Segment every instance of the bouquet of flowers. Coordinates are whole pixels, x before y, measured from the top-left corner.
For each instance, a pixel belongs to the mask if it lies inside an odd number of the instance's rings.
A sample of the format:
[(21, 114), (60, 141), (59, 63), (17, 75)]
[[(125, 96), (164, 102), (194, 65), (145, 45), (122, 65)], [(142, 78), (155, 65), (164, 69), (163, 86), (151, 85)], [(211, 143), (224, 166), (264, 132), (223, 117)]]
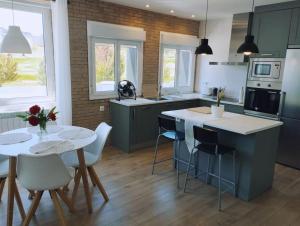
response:
[(56, 121), (56, 116), (58, 112), (55, 112), (56, 107), (54, 107), (50, 110), (48, 114), (45, 111), (43, 107), (41, 110), (41, 107), (37, 105), (33, 105), (35, 106), (30, 107), (28, 112), (25, 112), (25, 115), (18, 115), (17, 117), (21, 118), (25, 121), (28, 121), (30, 125), (34, 126), (38, 126), (39, 125), (41, 132), (41, 133), (46, 131), (46, 126), (48, 121)]

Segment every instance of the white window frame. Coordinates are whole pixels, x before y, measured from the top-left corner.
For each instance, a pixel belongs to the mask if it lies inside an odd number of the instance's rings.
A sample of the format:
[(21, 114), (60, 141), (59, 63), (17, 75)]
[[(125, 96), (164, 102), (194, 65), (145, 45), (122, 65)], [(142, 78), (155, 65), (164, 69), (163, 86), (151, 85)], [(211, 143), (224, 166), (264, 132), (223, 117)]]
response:
[[(14, 9), (17, 10), (36, 13), (41, 13), (43, 20), (43, 28), (44, 46), (45, 68), (45, 72), (47, 80), (47, 96), (20, 97), (18, 98), (0, 98), (0, 111), (11, 111), (11, 109), (23, 111), (24, 106), (28, 107), (29, 104), (43, 104), (46, 106), (50, 106), (54, 104), (55, 100), (55, 76), (53, 47), (52, 20), (52, 16), (51, 12), (50, 5), (45, 4), (45, 5), (40, 4), (28, 3), (21, 3), (17, 1), (14, 4)], [(0, 8), (4, 8), (11, 9), (11, 2), (0, 1)]]
[[(161, 44), (160, 51), (159, 77), (158, 81), (159, 81), (158, 87), (161, 87), (161, 91), (162, 95), (166, 95), (180, 93), (191, 93), (194, 91), (195, 71), (195, 63), (196, 59), (195, 54), (193, 54), (195, 50), (194, 46), (177, 45), (165, 44)], [(175, 83), (174, 87), (170, 88), (162, 87), (163, 72), (164, 50), (165, 49), (175, 49), (176, 51), (175, 73)], [(191, 73), (191, 78), (190, 85), (188, 86), (180, 86), (178, 85), (179, 75), (179, 69), (178, 71), (179, 63), (179, 56), (180, 50), (186, 50), (191, 51), (191, 57), (192, 55), (191, 64), (191, 69), (190, 67)]]
[[(118, 39), (103, 38), (93, 37), (89, 37), (88, 45), (89, 59), (89, 96), (90, 100), (103, 99), (114, 98), (118, 96), (117, 91), (117, 86), (120, 80), (120, 45), (132, 45), (137, 46), (138, 50), (137, 67), (138, 67), (137, 72), (137, 81), (136, 89), (137, 95), (141, 95), (142, 84), (143, 66), (143, 42), (141, 41), (122, 40)], [(113, 91), (96, 91), (96, 78), (95, 51), (95, 47), (96, 43), (103, 43), (114, 44), (114, 50), (115, 50), (114, 54), (115, 60), (114, 64), (115, 80), (115, 86)]]

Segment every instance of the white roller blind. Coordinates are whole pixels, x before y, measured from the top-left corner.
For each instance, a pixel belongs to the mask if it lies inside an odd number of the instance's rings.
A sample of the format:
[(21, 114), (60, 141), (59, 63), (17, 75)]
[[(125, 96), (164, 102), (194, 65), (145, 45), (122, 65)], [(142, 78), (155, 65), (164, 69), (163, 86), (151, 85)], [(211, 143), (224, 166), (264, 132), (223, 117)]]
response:
[(198, 40), (197, 36), (187, 35), (176, 33), (164, 32), (160, 32), (160, 40), (161, 44), (174, 45), (191, 46), (195, 46), (195, 47), (199, 45), (199, 38)]
[(89, 37), (109, 38), (112, 39), (128, 40), (135, 41), (146, 41), (146, 33), (143, 28), (134, 27), (119, 25), (112, 24), (92, 21), (87, 21), (87, 33)]

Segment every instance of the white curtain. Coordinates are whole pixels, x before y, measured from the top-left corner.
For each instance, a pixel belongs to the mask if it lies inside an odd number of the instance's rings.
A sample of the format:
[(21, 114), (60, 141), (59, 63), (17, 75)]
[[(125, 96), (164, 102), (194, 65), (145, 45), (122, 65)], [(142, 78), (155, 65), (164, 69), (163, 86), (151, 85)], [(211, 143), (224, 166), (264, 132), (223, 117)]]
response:
[(58, 117), (57, 123), (65, 125), (72, 125), (72, 108), (71, 85), (70, 60), (70, 52), (69, 35), (68, 12), (68, 7), (67, 0), (57, 0), (51, 3), (52, 15), (53, 32), (54, 52), (55, 71), (56, 83), (56, 101), (57, 111), (59, 112)]

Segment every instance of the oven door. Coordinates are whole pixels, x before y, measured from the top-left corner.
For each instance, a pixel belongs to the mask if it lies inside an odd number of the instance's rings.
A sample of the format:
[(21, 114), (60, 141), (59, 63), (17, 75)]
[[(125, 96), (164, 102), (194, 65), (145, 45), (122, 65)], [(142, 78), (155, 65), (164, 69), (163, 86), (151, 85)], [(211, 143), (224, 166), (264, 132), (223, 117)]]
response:
[(264, 113), (270, 115), (277, 115), (279, 110), (280, 98), (280, 91), (278, 90), (261, 89), (255, 88), (247, 88), (246, 91), (245, 106), (245, 110), (261, 113)]

